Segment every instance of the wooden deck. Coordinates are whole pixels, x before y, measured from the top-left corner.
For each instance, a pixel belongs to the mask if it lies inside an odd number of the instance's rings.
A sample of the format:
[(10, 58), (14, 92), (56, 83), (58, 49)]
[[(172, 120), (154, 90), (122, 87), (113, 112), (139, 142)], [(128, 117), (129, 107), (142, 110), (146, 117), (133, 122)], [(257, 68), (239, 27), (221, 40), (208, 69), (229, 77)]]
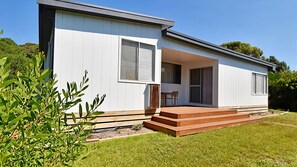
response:
[(164, 132), (174, 136), (181, 136), (198, 133), (204, 131), (226, 127), (243, 124), (255, 122), (259, 120), (259, 117), (250, 117), (250, 114), (246, 113), (238, 113), (236, 109), (219, 108), (195, 107), (182, 106), (180, 107), (167, 107), (161, 108), (160, 116), (156, 115), (151, 117), (153, 118), (149, 121), (144, 121), (144, 126), (151, 129)]

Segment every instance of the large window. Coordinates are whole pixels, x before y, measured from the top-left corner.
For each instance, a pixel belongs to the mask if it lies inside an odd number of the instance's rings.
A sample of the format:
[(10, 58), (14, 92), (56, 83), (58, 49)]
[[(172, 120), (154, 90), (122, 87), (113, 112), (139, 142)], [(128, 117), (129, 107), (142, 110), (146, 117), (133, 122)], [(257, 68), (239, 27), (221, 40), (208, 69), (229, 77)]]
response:
[(181, 65), (174, 64), (168, 63), (163, 62), (162, 65), (161, 78), (161, 82), (164, 83), (181, 84)]
[(121, 52), (120, 73), (120, 79), (123, 80), (145, 81), (154, 81), (154, 73), (155, 65), (154, 67), (155, 53), (155, 46), (133, 41), (126, 40), (122, 40)]
[(252, 93), (255, 94), (267, 94), (268, 87), (267, 82), (267, 75), (260, 74), (256, 73), (252, 73)]

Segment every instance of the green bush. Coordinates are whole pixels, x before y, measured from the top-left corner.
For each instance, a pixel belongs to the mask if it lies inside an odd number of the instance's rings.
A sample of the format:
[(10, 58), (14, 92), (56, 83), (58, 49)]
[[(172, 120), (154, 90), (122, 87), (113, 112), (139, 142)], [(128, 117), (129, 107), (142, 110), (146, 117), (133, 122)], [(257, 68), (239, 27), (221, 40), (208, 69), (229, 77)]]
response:
[(274, 73), (269, 73), (269, 107), (275, 109), (283, 109), (292, 111), (297, 112), (297, 72), (296, 72), (284, 71), (286, 72)]
[[(37, 44), (30, 43), (26, 43), (23, 45), (19, 45), (15, 43), (12, 39), (8, 38), (0, 38), (0, 58), (7, 57), (7, 63), (11, 64), (10, 69), (11, 72), (10, 75), (11, 78), (16, 78), (16, 75), (18, 71), (22, 73), (24, 73), (27, 66), (29, 66), (31, 56), (36, 56), (34, 55), (38, 54), (39, 45)], [(0, 34), (1, 36), (1, 32)]]
[[(81, 154), (85, 147), (81, 144), (91, 132), (91, 128), (93, 124), (90, 119), (92, 114), (101, 114), (95, 111), (104, 100), (105, 96), (100, 97), (97, 95), (92, 104), (86, 103), (84, 110), (81, 104), (81, 98), (88, 86), (87, 72), (78, 86), (76, 83), (67, 83), (67, 88), (60, 93), (55, 85), (57, 82), (55, 78), (49, 79), (50, 71), (41, 69), (44, 56), (40, 54), (32, 57), (29, 65), (23, 73), (18, 72), (15, 79), (9, 79), (10, 73), (6, 58), (0, 59), (0, 166), (53, 166), (59, 164), (65, 165), (69, 164)], [(70, 115), (75, 125), (67, 126), (67, 122), (68, 118), (66, 112), (75, 105), (79, 105), (79, 119), (72, 112)], [(83, 115), (83, 110), (87, 113)]]

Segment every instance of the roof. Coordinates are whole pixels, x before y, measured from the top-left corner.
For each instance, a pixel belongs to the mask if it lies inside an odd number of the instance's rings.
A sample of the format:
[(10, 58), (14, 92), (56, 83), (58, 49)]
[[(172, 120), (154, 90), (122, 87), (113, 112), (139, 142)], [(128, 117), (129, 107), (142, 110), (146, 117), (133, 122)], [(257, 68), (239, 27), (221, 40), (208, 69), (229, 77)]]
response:
[[(262, 65), (268, 66), (271, 70), (275, 71), (275, 64), (255, 58), (220, 46), (199, 39), (170, 29), (168, 29), (174, 25), (174, 21), (169, 20), (167, 19), (161, 18), (145, 15), (119, 10), (98, 6), (81, 3), (71, 1), (67, 0), (37, 0), (37, 3), (43, 7), (50, 9), (67, 11), (85, 14), (104, 17), (123, 20), (148, 24), (158, 25), (162, 27), (162, 33), (163, 37), (165, 37), (177, 40), (205, 48), (232, 56), (237, 58), (242, 59), (256, 63)], [(40, 22), (40, 29), (43, 30), (42, 26), (46, 28), (47, 26)], [(48, 45), (44, 44), (45, 48)], [(39, 32), (42, 34), (42, 31)]]
[(37, 0), (38, 4), (47, 6), (47, 7), (56, 9), (61, 10), (68, 11), (85, 14), (93, 15), (98, 16), (102, 16), (110, 18), (118, 19), (136, 22), (152, 24), (157, 25), (161, 25), (163, 30), (164, 29), (169, 28), (173, 26), (175, 22), (167, 19), (155, 17), (147, 15), (145, 15), (119, 10), (109, 8), (98, 6), (81, 3), (71, 1), (67, 0)]
[(259, 59), (231, 50), (212, 43), (207, 42), (202, 40), (185, 34), (169, 29), (166, 29), (162, 31), (163, 38), (164, 37), (165, 37), (177, 40), (201, 47), (212, 50), (232, 56), (237, 58), (242, 59), (253, 62), (258, 64), (267, 66), (272, 70), (274, 71), (275, 69), (275, 64)]

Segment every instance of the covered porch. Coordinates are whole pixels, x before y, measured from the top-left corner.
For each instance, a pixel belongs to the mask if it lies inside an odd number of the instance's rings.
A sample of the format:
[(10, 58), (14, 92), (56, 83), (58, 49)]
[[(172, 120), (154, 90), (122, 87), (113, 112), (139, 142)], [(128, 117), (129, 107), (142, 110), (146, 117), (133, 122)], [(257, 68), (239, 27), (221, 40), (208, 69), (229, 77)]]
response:
[[(194, 106), (217, 107), (218, 105), (218, 60), (209, 58), (194, 54), (168, 48), (162, 48), (162, 55), (161, 78), (161, 106), (179, 106), (190, 105)], [(173, 94), (177, 92), (177, 95)]]

